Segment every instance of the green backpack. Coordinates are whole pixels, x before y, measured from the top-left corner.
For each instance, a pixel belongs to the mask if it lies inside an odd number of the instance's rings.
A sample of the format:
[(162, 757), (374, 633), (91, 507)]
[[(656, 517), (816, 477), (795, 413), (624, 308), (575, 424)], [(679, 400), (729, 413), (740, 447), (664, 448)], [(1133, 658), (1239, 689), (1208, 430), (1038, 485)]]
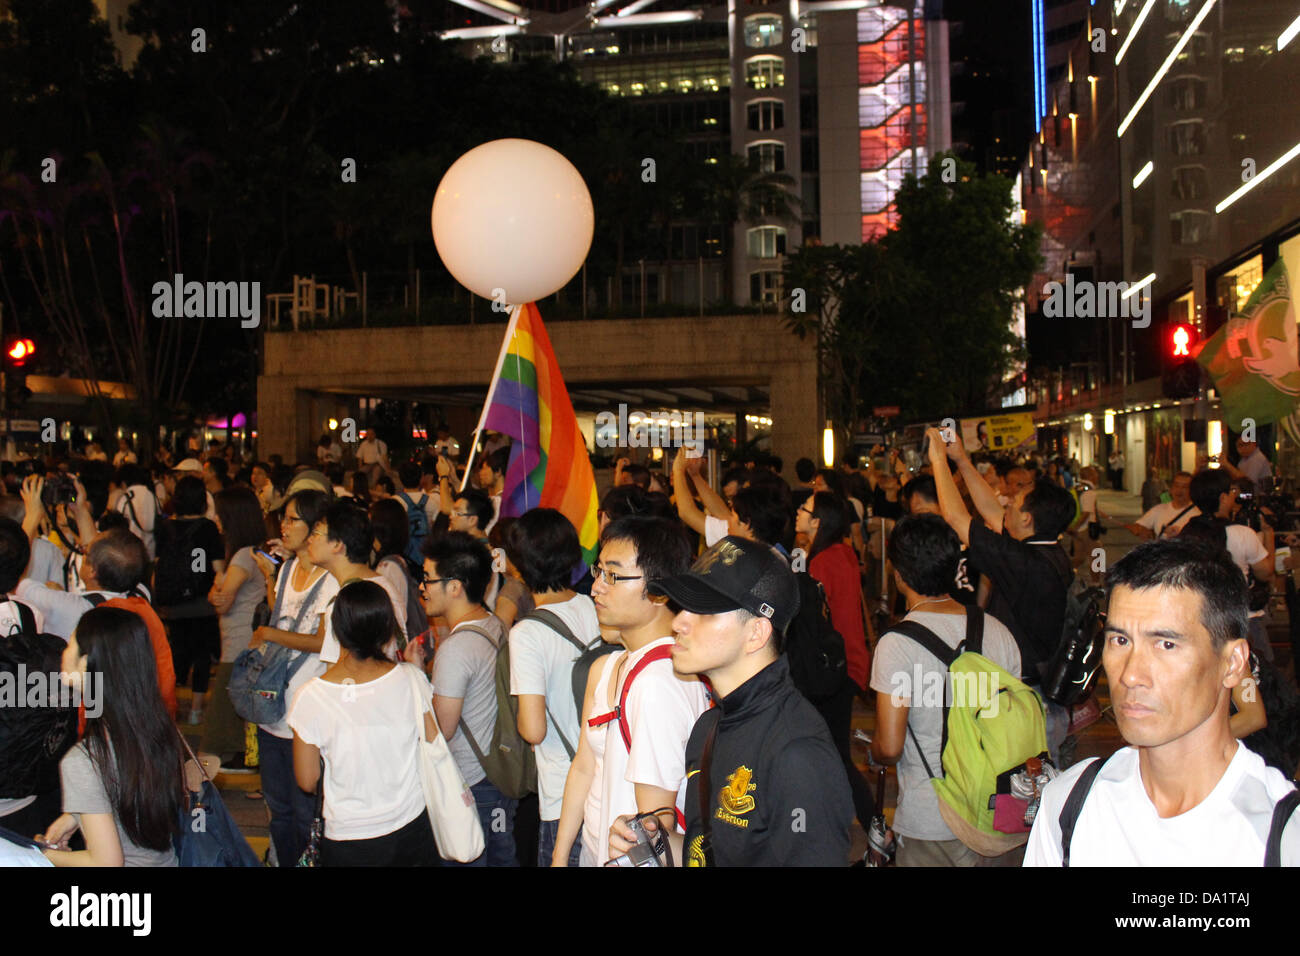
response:
[(499, 642), (485, 630), (471, 623), (462, 626), (457, 630), (474, 632), (490, 643), (497, 654), (494, 678), (497, 703), (497, 716), (491, 740), (485, 752), (480, 750), (462, 716), (459, 728), (489, 780), (505, 797), (517, 799), (537, 791), (537, 772), (533, 746), (523, 739), (518, 730), (518, 698), (510, 694), (510, 664), (508, 636)]
[(943, 776), (934, 774), (909, 724), (909, 731), (938, 796), (943, 819), (963, 843), (986, 856), (997, 855), (1023, 843), (1030, 827), (1023, 820), (1028, 801), (1012, 795), (1011, 780), (1032, 758), (1046, 759), (1047, 745), (1043, 705), (1035, 691), (981, 654), (985, 617), (978, 607), (967, 608), (967, 634), (956, 650), (916, 621), (903, 621), (890, 628), (921, 645), (949, 669), (949, 683), (945, 690), (941, 755)]

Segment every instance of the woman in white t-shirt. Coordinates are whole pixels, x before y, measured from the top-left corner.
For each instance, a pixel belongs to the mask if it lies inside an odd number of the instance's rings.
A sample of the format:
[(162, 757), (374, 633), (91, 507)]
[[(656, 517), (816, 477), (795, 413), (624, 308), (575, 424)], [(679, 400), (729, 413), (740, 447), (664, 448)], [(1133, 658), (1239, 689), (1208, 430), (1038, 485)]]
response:
[[(324, 568), (312, 565), (308, 554), (311, 526), (322, 517), (330, 499), (322, 490), (306, 489), (297, 492), (287, 500), (281, 522), (281, 538), (273, 544), (276, 551), (290, 555), (278, 572), (265, 557), (254, 555), (268, 588), (267, 601), (272, 610), (269, 624), (255, 630), (249, 647), (270, 641), (292, 649), (291, 662), (303, 655), (307, 656), (289, 681), (284, 697), (287, 708), (301, 688), (327, 669), (320, 659), (322, 619), (339, 588), (338, 583)], [(293, 866), (306, 848), (315, 809), (314, 797), (301, 791), (294, 780), (292, 733), (286, 714), (274, 724), (258, 724), (257, 738), (262, 789), (270, 816), (270, 833), (280, 865)]]
[[(322, 784), (324, 829), (320, 852), (323, 866), (437, 866), (438, 856), (423, 792), (419, 767), (419, 734), (432, 741), (439, 731), (432, 716), (432, 686), (413, 665), (392, 663), (383, 652), (398, 629), (389, 594), (375, 582), (360, 580), (341, 588), (331, 613), (332, 629), (341, 647), (339, 659), (325, 674), (305, 685), (291, 706), (289, 722), (294, 732), (294, 770), (299, 787), (310, 792)], [(414, 719), (417, 703), (424, 717), (420, 725)], [(419, 698), (412, 698), (418, 683)]]

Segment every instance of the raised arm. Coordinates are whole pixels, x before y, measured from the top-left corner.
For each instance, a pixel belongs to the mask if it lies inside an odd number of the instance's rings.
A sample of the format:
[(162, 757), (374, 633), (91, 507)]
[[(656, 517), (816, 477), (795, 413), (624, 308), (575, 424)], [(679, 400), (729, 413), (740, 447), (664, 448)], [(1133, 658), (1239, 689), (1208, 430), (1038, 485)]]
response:
[(731, 510), (725, 499), (712, 488), (706, 479), (700, 472), (705, 460), (700, 458), (688, 460), (686, 468), (688, 475), (692, 480), (707, 514), (726, 521), (730, 516)]
[(997, 498), (996, 494), (980, 474), (967, 455), (960, 433), (954, 433), (954, 441), (946, 446), (947, 454), (955, 460), (975, 506), (985, 524), (996, 531), (1001, 531), (1003, 520), (1003, 509)]
[(684, 450), (678, 453), (673, 462), (672, 469), (672, 482), (675, 507), (680, 518), (690, 528), (702, 536), (705, 532), (705, 514), (694, 502), (691, 483), (687, 475), (687, 467), (686, 454)]
[(972, 519), (958, 491), (949, 466), (944, 443), (938, 429), (931, 427), (926, 432), (929, 442), (928, 454), (933, 469), (941, 515), (958, 536), (964, 546), (969, 544), (969, 532)]

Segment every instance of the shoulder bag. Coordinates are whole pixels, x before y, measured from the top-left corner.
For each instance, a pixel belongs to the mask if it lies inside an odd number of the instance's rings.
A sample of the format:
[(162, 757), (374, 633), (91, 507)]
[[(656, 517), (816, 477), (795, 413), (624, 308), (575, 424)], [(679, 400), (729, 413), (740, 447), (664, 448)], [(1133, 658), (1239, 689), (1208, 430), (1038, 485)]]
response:
[(424, 723), (424, 695), (429, 688), (415, 665), (399, 664), (405, 670), (412, 690), (417, 738), (418, 770), (432, 829), (440, 855), (445, 859), (468, 863), (483, 854), (485, 847), (484, 837), (474, 798), (459, 770), (434, 715), (435, 732), (433, 741), (425, 740)]

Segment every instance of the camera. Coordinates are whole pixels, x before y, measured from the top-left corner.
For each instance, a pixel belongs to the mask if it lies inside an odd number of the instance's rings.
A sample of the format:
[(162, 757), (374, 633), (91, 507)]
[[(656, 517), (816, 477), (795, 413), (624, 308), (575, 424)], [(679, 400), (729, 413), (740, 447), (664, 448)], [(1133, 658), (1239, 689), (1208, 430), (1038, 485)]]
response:
[(49, 510), (61, 505), (73, 504), (76, 500), (76, 489), (75, 480), (72, 476), (61, 474), (56, 477), (47, 479), (42, 487), (42, 503)]
[[(647, 817), (654, 817), (655, 813), (645, 813), (632, 818), (628, 823), (628, 827), (636, 836), (637, 844), (624, 855), (610, 860), (604, 865), (608, 867), (649, 867), (672, 866), (671, 853), (666, 835), (660, 822), (653, 834), (646, 830), (642, 821)], [(667, 863), (661, 863), (660, 856), (666, 856)]]

